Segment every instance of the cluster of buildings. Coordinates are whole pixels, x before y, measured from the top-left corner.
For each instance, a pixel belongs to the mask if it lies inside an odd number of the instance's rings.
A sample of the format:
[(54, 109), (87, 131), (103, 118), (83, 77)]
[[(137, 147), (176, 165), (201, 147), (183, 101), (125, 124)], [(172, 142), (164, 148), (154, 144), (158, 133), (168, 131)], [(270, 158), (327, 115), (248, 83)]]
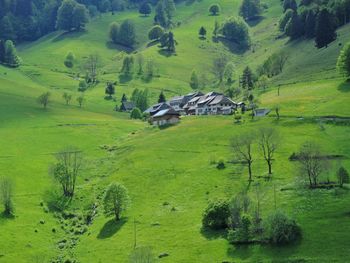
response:
[(237, 103), (233, 101), (229, 98), (220, 93), (214, 92), (210, 92), (206, 94), (199, 92), (195, 92), (182, 96), (177, 96), (172, 98), (166, 102), (155, 104), (144, 112), (150, 114), (150, 121), (153, 125), (160, 126), (167, 124), (174, 124), (180, 121), (180, 115), (228, 115), (240, 108), (246, 107), (244, 103)]

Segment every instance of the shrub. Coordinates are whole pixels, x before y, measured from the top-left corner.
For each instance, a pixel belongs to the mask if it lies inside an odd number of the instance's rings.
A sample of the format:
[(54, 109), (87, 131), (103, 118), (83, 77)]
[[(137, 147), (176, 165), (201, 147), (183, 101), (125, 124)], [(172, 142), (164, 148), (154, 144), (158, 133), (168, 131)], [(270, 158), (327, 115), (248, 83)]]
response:
[(135, 108), (131, 111), (130, 118), (133, 119), (142, 119), (142, 114), (139, 108)]
[(229, 40), (236, 43), (242, 48), (248, 48), (250, 45), (251, 40), (249, 35), (248, 26), (245, 22), (245, 21), (238, 17), (232, 17), (225, 21), (222, 30), (223, 35)]
[(209, 228), (214, 230), (225, 229), (228, 225), (228, 219), (230, 215), (229, 203), (225, 200), (218, 200), (220, 201), (210, 202), (208, 206), (204, 212), (202, 220), (203, 227)]
[(225, 168), (225, 164), (223, 160), (221, 160), (223, 159), (219, 160), (219, 162), (218, 162), (216, 167), (218, 168), (216, 169), (220, 169), (218, 170), (223, 169)]
[(217, 4), (212, 4), (209, 8), (209, 12), (213, 15), (217, 15), (220, 11), (220, 6)]
[(266, 224), (267, 236), (271, 243), (276, 244), (286, 244), (294, 242), (301, 237), (301, 230), (296, 221), (290, 218), (282, 212), (278, 211), (270, 215), (267, 220)]
[(152, 27), (148, 33), (148, 38), (151, 40), (159, 40), (162, 36), (164, 34), (164, 30), (161, 26), (157, 25), (156, 25)]
[(239, 225), (236, 229), (232, 230), (229, 231), (227, 237), (230, 243), (245, 243), (249, 241), (251, 235), (251, 231), (250, 229), (252, 224), (251, 220), (252, 221), (249, 215), (243, 215), (241, 219), (241, 221)]

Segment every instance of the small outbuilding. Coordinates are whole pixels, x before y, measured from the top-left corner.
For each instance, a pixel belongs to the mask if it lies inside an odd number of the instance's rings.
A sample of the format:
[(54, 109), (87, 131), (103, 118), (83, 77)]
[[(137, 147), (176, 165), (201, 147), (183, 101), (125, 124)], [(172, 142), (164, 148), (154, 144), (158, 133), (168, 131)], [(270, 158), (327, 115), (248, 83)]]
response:
[(177, 111), (172, 108), (168, 108), (170, 109), (165, 109), (158, 112), (154, 115), (152, 116), (150, 120), (153, 125), (156, 126), (170, 125), (178, 123), (180, 120), (180, 115)]
[(262, 117), (266, 116), (270, 113), (270, 109), (258, 109), (254, 110), (254, 116), (258, 117)]
[(123, 101), (120, 107), (120, 110), (124, 112), (128, 112), (132, 111), (135, 107), (135, 103), (131, 101)]

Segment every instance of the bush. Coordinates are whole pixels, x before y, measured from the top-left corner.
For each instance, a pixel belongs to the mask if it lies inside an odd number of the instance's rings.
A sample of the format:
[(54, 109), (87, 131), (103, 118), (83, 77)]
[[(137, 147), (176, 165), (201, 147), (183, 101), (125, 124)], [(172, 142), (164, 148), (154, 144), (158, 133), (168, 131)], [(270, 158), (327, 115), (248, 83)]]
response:
[(227, 228), (228, 224), (228, 219), (230, 215), (229, 203), (225, 200), (218, 200), (220, 201), (210, 202), (208, 206), (204, 212), (202, 220), (203, 227), (204, 227), (216, 230), (223, 229)]
[(220, 169), (225, 169), (225, 164), (223, 160), (219, 160), (219, 162), (218, 162), (216, 167), (218, 168), (216, 169), (222, 170)]
[(209, 12), (213, 15), (217, 15), (220, 11), (220, 6), (217, 4), (212, 4), (209, 8)]
[(294, 242), (301, 237), (301, 230), (295, 220), (291, 219), (286, 215), (282, 212), (275, 212), (268, 217), (266, 224), (267, 236), (271, 243), (280, 245), (281, 244), (286, 244)]
[(250, 46), (250, 42), (251, 42), (248, 29), (248, 25), (241, 18), (235, 17), (230, 17), (224, 24), (222, 30), (223, 35), (229, 40), (236, 43), (242, 48), (247, 48)]
[(130, 118), (133, 119), (142, 119), (142, 114), (139, 108), (135, 108), (131, 111)]

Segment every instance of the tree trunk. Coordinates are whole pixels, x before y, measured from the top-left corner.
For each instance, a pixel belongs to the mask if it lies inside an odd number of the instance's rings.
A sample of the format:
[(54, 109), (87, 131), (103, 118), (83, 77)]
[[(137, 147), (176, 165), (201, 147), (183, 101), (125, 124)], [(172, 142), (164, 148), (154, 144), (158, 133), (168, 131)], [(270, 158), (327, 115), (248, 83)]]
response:
[(251, 162), (248, 162), (248, 166), (249, 176), (249, 181), (252, 181), (252, 173)]
[(269, 175), (273, 174), (272, 173), (272, 164), (270, 160), (267, 161), (268, 165)]

